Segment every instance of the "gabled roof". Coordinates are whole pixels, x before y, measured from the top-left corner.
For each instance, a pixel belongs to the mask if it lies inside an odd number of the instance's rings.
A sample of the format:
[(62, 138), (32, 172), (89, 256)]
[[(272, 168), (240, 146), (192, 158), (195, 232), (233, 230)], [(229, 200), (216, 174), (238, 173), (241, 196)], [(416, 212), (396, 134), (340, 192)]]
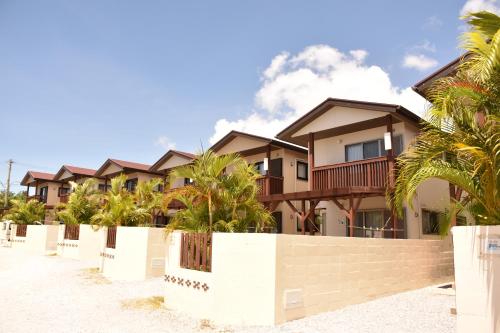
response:
[(138, 163), (129, 161), (125, 161), (116, 159), (107, 159), (95, 173), (95, 176), (98, 177), (102, 176), (102, 174), (107, 167), (112, 164), (116, 165), (124, 171), (137, 171), (141, 172), (150, 173), (149, 170), (151, 166), (146, 164)]
[(95, 174), (96, 170), (92, 169), (73, 166), (67, 165), (63, 165), (55, 175), (54, 178), (56, 180), (60, 180), (60, 178), (64, 173), (66, 171), (70, 173), (74, 176), (80, 176), (93, 177)]
[(456, 71), (458, 67), (463, 60), (472, 54), (468, 52), (460, 56), (441, 68), (429, 75), (420, 81), (413, 85), (412, 89), (416, 92), (422, 96), (427, 99), (426, 91), (432, 84), (436, 80), (444, 77), (453, 75)]
[(303, 153), (307, 153), (307, 149), (302, 146), (293, 144), (285, 141), (271, 138), (264, 137), (237, 131), (233, 130), (227, 134), (222, 138), (211, 146), (210, 150), (216, 152), (233, 140), (238, 137), (244, 137), (252, 139), (257, 141), (261, 141), (263, 146), (270, 144), (273, 146), (275, 146), (300, 152)]
[(169, 150), (156, 162), (150, 167), (149, 171), (153, 172), (157, 172), (159, 167), (162, 165), (169, 159), (173, 156), (178, 156), (184, 158), (190, 162), (196, 158), (196, 155), (191, 153), (175, 150)]
[(329, 110), (333, 107), (338, 106), (346, 107), (356, 109), (385, 112), (390, 114), (402, 121), (405, 121), (414, 124), (418, 126), (421, 120), (419, 116), (399, 105), (382, 103), (332, 98), (328, 98), (276, 135), (278, 139), (294, 142), (299, 141), (292, 138), (293, 134)]
[(28, 184), (29, 179), (31, 178), (35, 181), (53, 181), (55, 175), (50, 173), (41, 172), (33, 171), (27, 171), (26, 175), (22, 178), (21, 185), (27, 186)]

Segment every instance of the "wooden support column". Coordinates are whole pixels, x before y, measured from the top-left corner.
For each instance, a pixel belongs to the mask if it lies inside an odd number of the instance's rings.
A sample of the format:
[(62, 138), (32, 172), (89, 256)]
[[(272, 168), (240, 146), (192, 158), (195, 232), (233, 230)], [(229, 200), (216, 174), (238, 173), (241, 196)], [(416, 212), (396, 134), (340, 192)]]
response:
[(309, 190), (313, 190), (315, 187), (313, 175), (314, 163), (314, 133), (309, 133), (308, 138), (308, 180)]
[(265, 186), (266, 187), (265, 190), (266, 195), (270, 195), (271, 193), (270, 189), (271, 189), (270, 183), (271, 169), (271, 144), (268, 144), (267, 147), (266, 153), (266, 157), (268, 161), (268, 169), (266, 173)]
[[(391, 115), (387, 115), (387, 130), (390, 134), (391, 148), (387, 152), (388, 163), (389, 173), (388, 186), (391, 191), (391, 197), (393, 194), (395, 183), (395, 163), (394, 150), (393, 127), (393, 121)], [(391, 212), (391, 216), (393, 229), (393, 238), (397, 238), (397, 216), (395, 208), (392, 203), (390, 208)]]
[(350, 208), (349, 211), (349, 236), (352, 237), (354, 236), (354, 226), (355, 212), (353, 203), (353, 199), (351, 196), (349, 199)]
[(29, 196), (30, 185), (28, 183), (27, 187), (26, 196), (26, 201)]
[(104, 191), (104, 192), (108, 192), (107, 191), (108, 178), (109, 177), (105, 176)]

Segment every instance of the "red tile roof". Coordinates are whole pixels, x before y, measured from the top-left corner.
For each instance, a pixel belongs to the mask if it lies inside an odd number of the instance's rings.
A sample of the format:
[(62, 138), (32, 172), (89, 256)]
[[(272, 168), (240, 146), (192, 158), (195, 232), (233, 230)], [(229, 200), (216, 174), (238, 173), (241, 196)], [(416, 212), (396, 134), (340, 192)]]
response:
[(63, 167), (67, 169), (70, 172), (74, 174), (90, 176), (92, 176), (95, 174), (96, 170), (87, 168), (75, 167), (77, 166), (64, 165)]
[(151, 166), (146, 164), (139, 163), (126, 161), (114, 159), (110, 159), (110, 161), (111, 161), (123, 168), (135, 169), (136, 170), (148, 171)]
[(42, 180), (53, 180), (55, 175), (50, 173), (41, 172), (33, 171), (28, 171), (32, 178)]

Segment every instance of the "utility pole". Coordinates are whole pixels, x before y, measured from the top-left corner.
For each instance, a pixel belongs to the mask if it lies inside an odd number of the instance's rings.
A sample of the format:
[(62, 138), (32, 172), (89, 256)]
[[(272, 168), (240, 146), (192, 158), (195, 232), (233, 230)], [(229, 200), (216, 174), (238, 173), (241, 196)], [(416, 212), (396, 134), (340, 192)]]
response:
[(6, 189), (4, 195), (4, 208), (7, 208), (8, 206), (8, 198), (10, 190), (10, 184), (11, 172), (13, 161), (14, 160), (10, 159), (7, 161), (8, 167), (7, 180), (6, 185)]

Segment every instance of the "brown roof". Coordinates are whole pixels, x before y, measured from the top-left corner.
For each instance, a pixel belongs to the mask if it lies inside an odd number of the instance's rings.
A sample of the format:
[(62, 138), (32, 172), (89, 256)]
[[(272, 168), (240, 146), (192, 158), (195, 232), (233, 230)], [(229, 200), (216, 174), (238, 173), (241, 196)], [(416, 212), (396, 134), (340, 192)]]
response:
[(280, 139), (300, 144), (304, 144), (302, 141), (292, 137), (293, 134), (335, 106), (341, 106), (360, 109), (385, 112), (389, 113), (395, 116), (399, 119), (418, 125), (422, 119), (419, 116), (399, 105), (393, 104), (382, 103), (352, 100), (333, 98), (328, 98), (280, 132), (276, 137)]
[(472, 54), (469, 52), (463, 54), (446, 65), (432, 73), (420, 81), (413, 85), (412, 89), (416, 92), (422, 96), (427, 99), (426, 91), (432, 84), (436, 80), (448, 76), (453, 75), (456, 71), (457, 68), (464, 59)]
[(67, 171), (73, 175), (92, 177), (95, 175), (96, 170), (92, 169), (73, 166), (67, 165), (63, 165), (55, 175), (54, 178), (56, 180), (60, 180), (60, 179), (66, 170)]
[(27, 171), (26, 175), (23, 178), (20, 184), (25, 186), (28, 185), (28, 181), (30, 177), (34, 179), (36, 182), (36, 180), (49, 181), (53, 181), (55, 175), (50, 173), (41, 172), (35, 171)]
[(233, 130), (227, 134), (213, 145), (210, 149), (215, 152), (216, 152), (235, 138), (239, 136), (254, 139), (263, 142), (263, 146), (269, 144), (283, 148), (289, 149), (303, 153), (307, 153), (307, 149), (299, 145), (294, 144), (281, 140), (259, 136), (247, 133), (246, 133)]
[(150, 167), (149, 171), (153, 172), (157, 172), (159, 167), (169, 158), (174, 155), (179, 155), (177, 156), (183, 157), (191, 161), (196, 158), (196, 155), (191, 153), (175, 150), (169, 150), (156, 162)]
[(150, 165), (134, 162), (126, 161), (115, 159), (107, 159), (95, 173), (97, 177), (101, 176), (103, 171), (104, 171), (110, 163), (114, 164), (121, 168), (125, 171), (129, 170), (130, 171), (139, 171), (149, 173), (154, 173), (156, 172), (151, 172), (148, 170), (152, 167)]

